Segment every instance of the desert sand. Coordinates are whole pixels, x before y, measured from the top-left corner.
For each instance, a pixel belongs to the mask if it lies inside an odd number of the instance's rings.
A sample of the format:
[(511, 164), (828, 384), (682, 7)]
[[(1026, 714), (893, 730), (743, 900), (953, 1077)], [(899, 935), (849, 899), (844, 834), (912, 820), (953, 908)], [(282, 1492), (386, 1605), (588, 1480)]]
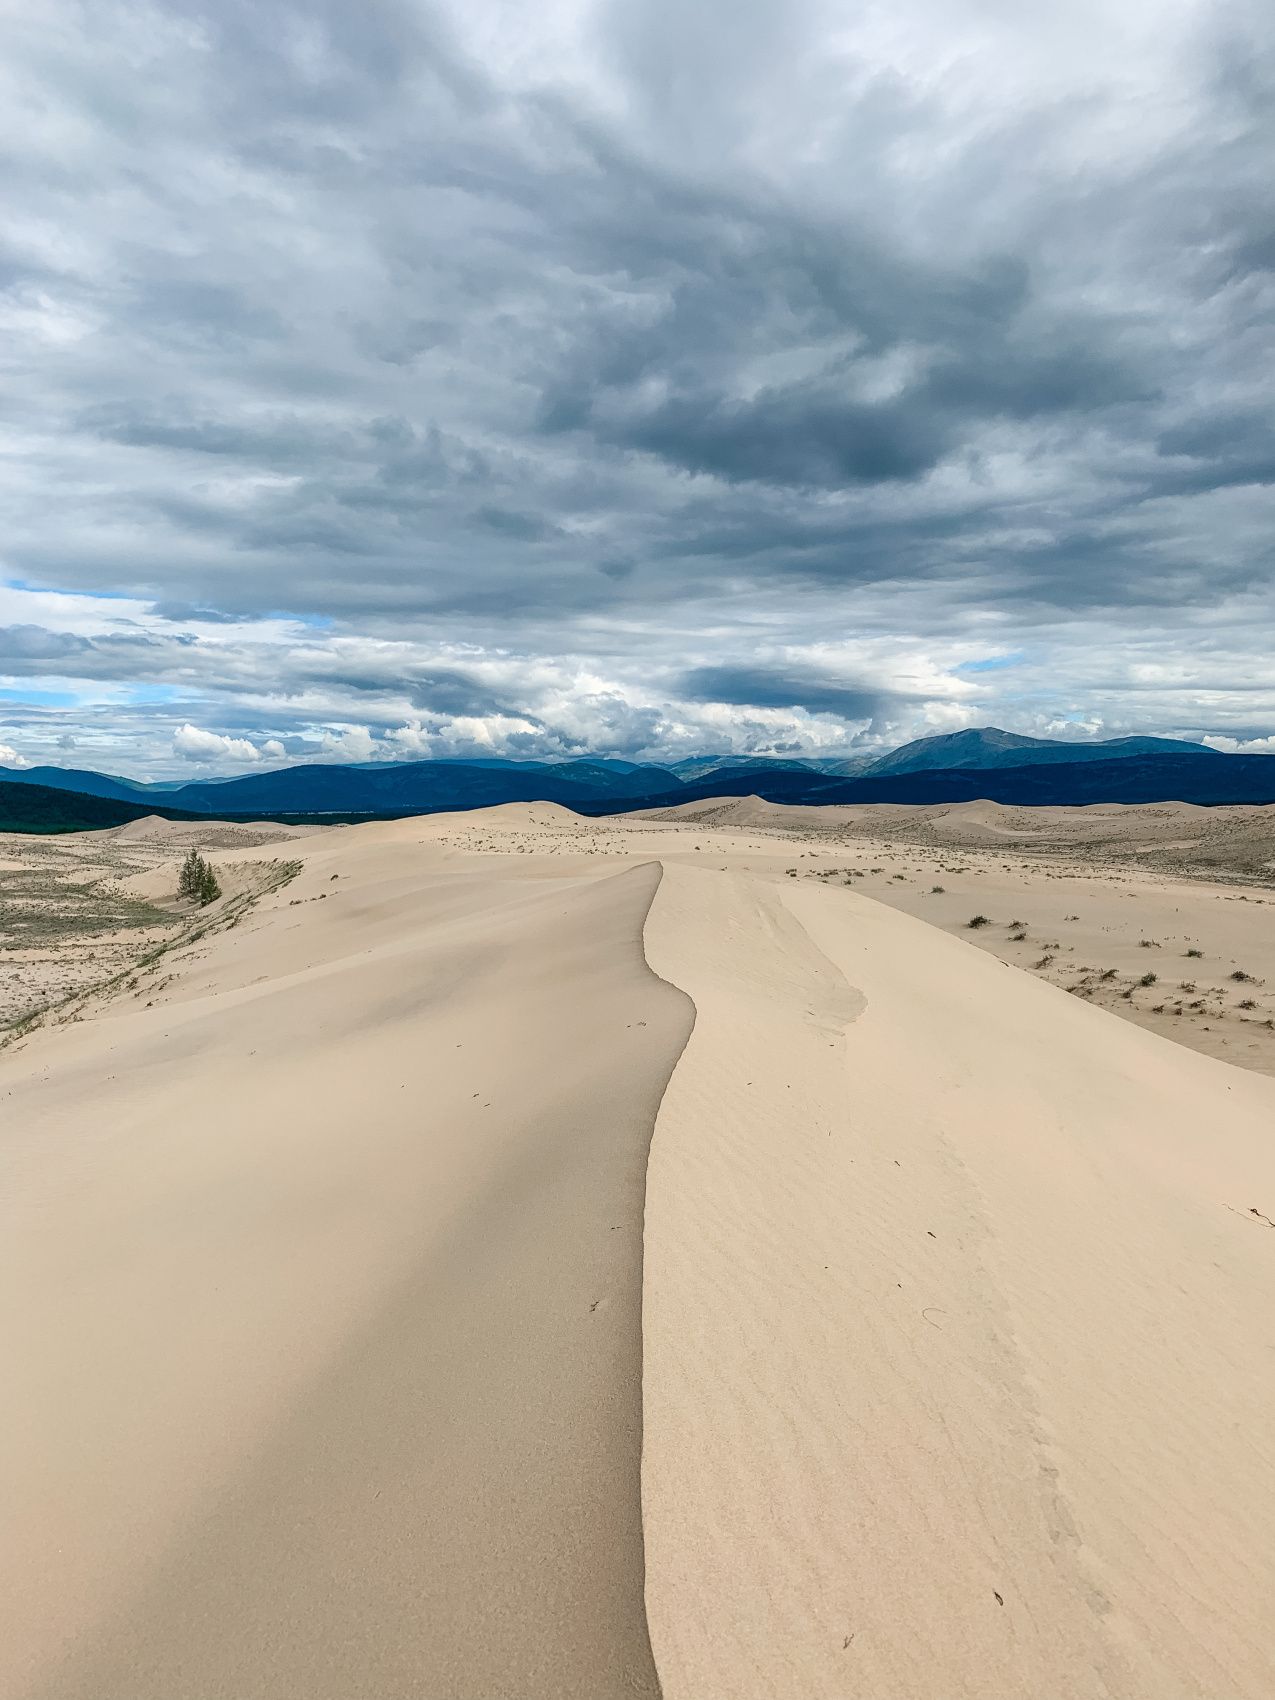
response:
[[(0, 1495), (0, 1692), (29, 1700), (247, 1700), (659, 1694), (670, 1700), (805, 1699), (1266, 1700), (1275, 1689), (1275, 1133), (1265, 982), (1275, 975), (1275, 908), (1247, 827), (1243, 855), (1168, 868), (1065, 824), (1023, 851), (998, 822), (805, 821), (743, 802), (691, 818), (583, 820), (543, 804), (249, 841), (200, 832), (227, 896), (192, 916), (171, 901), (184, 828), (57, 841), (103, 901), (125, 892), (167, 919), (113, 932), (104, 974), (51, 970), (117, 908), (70, 920), (39, 950), (19, 928), (0, 1078)], [(1207, 1010), (1155, 1011), (1170, 965), (1206, 988)], [(31, 841), (0, 842), (0, 878), (33, 868)], [(1127, 848), (1146, 823), (1103, 827)], [(1155, 842), (1198, 841), (1172, 820)]]

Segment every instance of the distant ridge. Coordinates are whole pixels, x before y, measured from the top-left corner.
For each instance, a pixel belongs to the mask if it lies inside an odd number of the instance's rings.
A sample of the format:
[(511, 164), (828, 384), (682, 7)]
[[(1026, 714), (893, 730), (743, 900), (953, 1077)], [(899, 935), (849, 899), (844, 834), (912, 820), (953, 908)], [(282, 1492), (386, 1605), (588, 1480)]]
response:
[(153, 786), (149, 784), (91, 770), (44, 765), (18, 769), (0, 769), (0, 780), (6, 783), (30, 785), (123, 801), (139, 801), (157, 795), (163, 796), (182, 788), (182, 784)]
[(803, 759), (767, 756), (751, 758), (738, 755), (716, 754), (683, 759), (670, 765), (670, 769), (678, 779), (684, 782), (696, 781), (727, 768), (752, 767), (758, 770), (808, 772), (824, 770), (816, 759)]
[(103, 829), (119, 826), (159, 812), (172, 819), (198, 818), (178, 808), (160, 808), (148, 803), (127, 803), (114, 798), (27, 783), (14, 783), (0, 779), (0, 831), (27, 833), (59, 833)]
[(1270, 756), (1225, 756), (1215, 762), (1192, 756), (1151, 755), (1098, 761), (1015, 766), (997, 769), (948, 769), (843, 779), (825, 775), (766, 774), (746, 769), (723, 772), (661, 799), (656, 807), (669, 807), (698, 798), (753, 795), (769, 802), (807, 805), (891, 803), (917, 805), (985, 800), (1019, 806), (1085, 806), (1102, 803), (1184, 802), (1205, 806), (1275, 804), (1275, 760)]
[[(310, 763), (230, 777), (171, 784), (146, 784), (83, 770), (48, 768), (3, 771), (3, 790), (73, 794), (83, 799), (116, 802), (144, 813), (250, 819), (362, 818), (469, 809), (513, 802), (556, 802), (585, 816), (666, 807), (702, 798), (749, 795), (795, 804), (894, 802), (917, 804), (986, 799), (1010, 804), (1067, 806), (1103, 802), (1275, 803), (1275, 759), (1265, 755), (1233, 756), (1182, 740), (1136, 737), (1093, 743), (1065, 743), (983, 728), (917, 740), (858, 773), (858, 757), (826, 761), (708, 756), (661, 767), (592, 757), (563, 762), (512, 761), (500, 758), (351, 764)], [(11, 802), (9, 815), (16, 820), (23, 810)]]
[(997, 769), (1002, 767), (1118, 760), (1153, 755), (1218, 757), (1220, 753), (1205, 745), (1182, 740), (1147, 736), (1134, 736), (1101, 741), (1067, 741), (1036, 738), (991, 727), (970, 729), (915, 740), (879, 758), (863, 769), (865, 776), (934, 771), (945, 769)]
[(667, 768), (588, 759), (556, 764), (489, 759), (468, 763), (456, 761), (385, 762), (364, 764), (309, 763), (226, 778), (198, 780), (174, 785), (141, 783), (83, 770), (44, 767), (2, 771), (4, 780), (15, 785), (36, 786), (142, 804), (152, 813), (178, 809), (214, 815), (334, 812), (397, 813), (484, 806), (512, 801), (558, 801), (570, 807), (610, 798), (633, 802), (678, 786), (678, 778)]

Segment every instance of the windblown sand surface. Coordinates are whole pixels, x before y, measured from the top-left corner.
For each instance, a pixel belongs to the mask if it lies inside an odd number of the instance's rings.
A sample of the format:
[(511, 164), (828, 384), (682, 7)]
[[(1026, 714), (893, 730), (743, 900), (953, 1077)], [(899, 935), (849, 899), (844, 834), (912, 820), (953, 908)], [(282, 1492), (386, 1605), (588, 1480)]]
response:
[(1248, 1211), (1258, 1201), (1275, 1218), (1275, 1093), (1270, 1082), (1164, 1044), (865, 899), (828, 891), (739, 885), (730, 875), (673, 870), (647, 928), (651, 964), (691, 992), (698, 1023), (657, 1125), (647, 1203), (646, 1458), (648, 1601), (655, 1656), (668, 1695), (1196, 1697), (1275, 1693), (1275, 1644), (1268, 1615), (1275, 1573), (1275, 1439), (1269, 1419), (1275, 1380), (1275, 1231)]
[[(1265, 893), (1081, 861), (1065, 868), (791, 820), (583, 821), (545, 804), (214, 849), (236, 890), (135, 975), (54, 1011), (0, 1055), (0, 1347), (7, 1370), (0, 1423), (0, 1692), (27, 1700), (260, 1700), (662, 1694), (669, 1700), (1072, 1700), (1267, 1700), (1275, 1690), (1275, 1084), (1247, 1043), (1224, 962), (1240, 946), (1256, 991), (1275, 964), (1275, 911)], [(1122, 1019), (1012, 956), (1008, 919), (1048, 932), (1058, 908), (1059, 954), (1156, 957), (1198, 938), (1245, 1069), (1206, 1054), (1205, 1021), (1182, 1017), (1172, 1044), (1137, 991)], [(184, 844), (157, 834), (139, 878), (160, 907)], [(1000, 930), (991, 942), (960, 920), (975, 893)]]
[(719, 839), (754, 853), (787, 854), (785, 873), (790, 878), (847, 885), (989, 950), (1007, 962), (1127, 1020), (1215, 1057), (1275, 1076), (1275, 808), (1205, 809), (1183, 804), (1101, 805), (1076, 809), (1021, 809), (988, 802), (923, 807), (879, 806), (789, 808), (746, 797), (694, 803), (650, 818), (663, 821), (672, 816), (706, 845)]
[(277, 1696), (605, 1695), (657, 1692), (644, 1618), (639, 1484), (641, 1225), (646, 1151), (660, 1095), (690, 1026), (689, 1002), (645, 967), (640, 930), (660, 873), (657, 863), (518, 876), (431, 856), (409, 824), (324, 839), (276, 907), (191, 953), (162, 1001), (38, 1035), (6, 1060), (3, 1260), (5, 1400), (2, 1692), (109, 1700)]

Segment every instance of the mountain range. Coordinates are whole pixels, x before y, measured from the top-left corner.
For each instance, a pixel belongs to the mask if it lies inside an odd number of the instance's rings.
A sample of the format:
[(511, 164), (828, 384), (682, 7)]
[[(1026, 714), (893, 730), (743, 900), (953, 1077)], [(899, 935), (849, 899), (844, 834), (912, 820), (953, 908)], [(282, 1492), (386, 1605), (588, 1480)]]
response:
[[(704, 797), (748, 794), (790, 803), (949, 802), (981, 798), (1010, 803), (1059, 804), (1177, 800), (1207, 804), (1275, 801), (1275, 762), (1266, 756), (1225, 755), (1202, 744), (1150, 736), (1081, 742), (1033, 738), (991, 727), (922, 738), (877, 758), (772, 758), (708, 755), (663, 765), (590, 757), (560, 762), (480, 758), (356, 764), (308, 763), (226, 778), (148, 783), (88, 770), (44, 766), (0, 770), (0, 826), (42, 814), (51, 820), (67, 814), (47, 800), (58, 792), (121, 806), (121, 820), (148, 813), (227, 817), (387, 815), (472, 808), (512, 801), (556, 801), (587, 815), (669, 805)], [(85, 825), (107, 825), (102, 809), (85, 809)]]
[(1140, 756), (1219, 756), (1210, 746), (1161, 737), (1133, 736), (1110, 740), (1081, 742), (1043, 739), (987, 727), (934, 736), (913, 741), (873, 761), (860, 771), (869, 777), (945, 769), (994, 769), (1052, 763), (1082, 763), (1128, 759)]

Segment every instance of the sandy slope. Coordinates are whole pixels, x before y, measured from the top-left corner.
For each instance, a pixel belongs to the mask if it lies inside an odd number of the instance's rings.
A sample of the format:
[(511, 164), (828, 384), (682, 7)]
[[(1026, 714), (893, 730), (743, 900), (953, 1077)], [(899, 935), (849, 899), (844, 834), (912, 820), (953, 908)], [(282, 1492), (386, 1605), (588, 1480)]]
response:
[[(673, 811), (684, 840), (703, 838), (705, 850), (725, 849), (732, 865), (762, 868), (783, 856), (791, 877), (846, 885), (919, 917), (1138, 1025), (1212, 1056), (1275, 1075), (1275, 808), (1206, 810), (1178, 804), (1028, 810), (986, 803), (919, 807), (875, 806), (788, 808), (751, 799), (725, 799)], [(968, 930), (974, 915), (985, 917), (981, 931)]]
[[(1165, 942), (1200, 936), (1212, 974), (1233, 945), (1264, 976), (1275, 908), (1189, 885), (1093, 887), (1082, 908), (1065, 880), (969, 859), (937, 881), (924, 852), (855, 848), (711, 821), (583, 820), (546, 804), (323, 832), (289, 846), (304, 872), (226, 931), (166, 959), (130, 993), (0, 1054), (0, 1498), (0, 1692), (27, 1700), (472, 1700), (663, 1693), (666, 1700), (1263, 1700), (1275, 1692), (1275, 1227), (1275, 1082), (1171, 1044), (943, 932), (978, 899), (1114, 957), (1153, 914)], [(280, 848), (236, 844), (217, 854), (242, 869)], [(865, 863), (858, 885), (825, 878), (836, 861)]]
[(910, 844), (937, 850), (1016, 850), (1055, 857), (1071, 855), (1095, 863), (1157, 869), (1165, 873), (1239, 877), (1268, 883), (1275, 872), (1275, 806), (1245, 805), (1211, 808), (1177, 802), (1146, 804), (1096, 804), (1079, 807), (1021, 807), (988, 801), (931, 805), (875, 804), (803, 806), (774, 804), (751, 796), (701, 800), (650, 813), (651, 819), (790, 831)]
[(644, 1487), (651, 1636), (667, 1700), (763, 1696), (1110, 1697), (1114, 1700), (1210, 1700), (1275, 1693), (1270, 1607), (1275, 1571), (1275, 1233), (1248, 1209), (1275, 1211), (1275, 1086), (1130, 1028), (915, 921), (849, 893), (673, 866), (647, 921), (651, 965), (694, 997), (698, 1021), (657, 1121), (648, 1186)]
[(5, 1179), (0, 1211), (3, 1360), (0, 1690), (6, 1695), (158, 1700), (268, 1697), (625, 1695), (656, 1690), (643, 1613), (639, 1485), (641, 1208), (646, 1150), (658, 1098), (690, 1024), (687, 1002), (646, 970), (639, 940), (658, 865), (526, 877), (452, 865), (409, 823), (309, 841), (306, 872), (251, 923), (190, 953), (163, 1002), (37, 1036), (3, 1060)]

